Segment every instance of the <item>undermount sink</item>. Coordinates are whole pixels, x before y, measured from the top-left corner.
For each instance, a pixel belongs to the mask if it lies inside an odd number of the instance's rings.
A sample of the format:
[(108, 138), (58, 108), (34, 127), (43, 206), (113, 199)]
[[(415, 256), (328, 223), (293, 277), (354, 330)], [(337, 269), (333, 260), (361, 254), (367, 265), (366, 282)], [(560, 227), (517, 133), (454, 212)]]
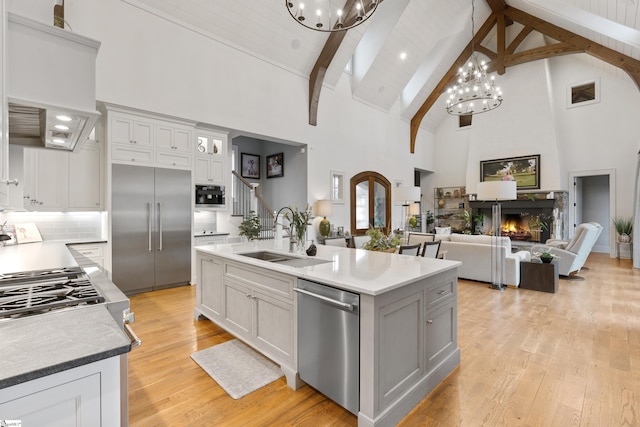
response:
[(312, 258), (304, 258), (296, 257), (275, 252), (265, 251), (256, 251), (258, 252), (239, 253), (238, 255), (244, 256), (269, 262), (294, 267), (303, 267), (332, 262), (327, 260)]

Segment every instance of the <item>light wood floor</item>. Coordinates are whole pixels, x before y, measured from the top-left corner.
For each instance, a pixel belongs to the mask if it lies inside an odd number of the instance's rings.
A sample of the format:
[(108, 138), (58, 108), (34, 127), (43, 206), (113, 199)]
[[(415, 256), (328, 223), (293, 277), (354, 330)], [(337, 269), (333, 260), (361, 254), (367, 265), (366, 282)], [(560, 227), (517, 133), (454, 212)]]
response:
[[(495, 291), (478, 282), (459, 280), (458, 336), (462, 364), (428, 396), (401, 422), (403, 426), (640, 426), (640, 271), (632, 270), (630, 260), (614, 260), (603, 254), (592, 254), (578, 280), (560, 280), (559, 292), (554, 294), (510, 288), (503, 292)], [(193, 321), (195, 286), (140, 294), (130, 299), (136, 317), (135, 330), (144, 344), (130, 354), (129, 397), (131, 426), (356, 426), (357, 418), (307, 386), (293, 392), (282, 378), (238, 400), (232, 400), (190, 357), (191, 353), (233, 338), (209, 321)]]

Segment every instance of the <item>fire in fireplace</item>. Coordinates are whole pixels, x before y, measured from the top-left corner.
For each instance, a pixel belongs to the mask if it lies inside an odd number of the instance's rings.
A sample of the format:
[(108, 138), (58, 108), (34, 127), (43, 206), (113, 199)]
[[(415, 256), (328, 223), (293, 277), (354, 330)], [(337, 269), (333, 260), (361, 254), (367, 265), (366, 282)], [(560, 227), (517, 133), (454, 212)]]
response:
[(519, 214), (504, 214), (502, 220), (502, 226), (501, 231), (503, 236), (510, 237), (511, 240), (526, 241), (539, 241), (540, 237), (540, 230), (532, 230), (525, 218)]

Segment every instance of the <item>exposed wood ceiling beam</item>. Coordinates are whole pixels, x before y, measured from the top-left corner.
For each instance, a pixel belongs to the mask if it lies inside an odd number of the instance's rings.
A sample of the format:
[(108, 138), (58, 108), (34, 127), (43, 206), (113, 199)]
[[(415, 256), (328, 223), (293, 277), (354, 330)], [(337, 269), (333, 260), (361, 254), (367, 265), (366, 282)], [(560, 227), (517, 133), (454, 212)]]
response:
[[(491, 14), (473, 38), (460, 54), (413, 117), (410, 126), (410, 152), (415, 153), (415, 142), (420, 124), (423, 118), (439, 97), (446, 89), (449, 85), (455, 81), (458, 69), (461, 65), (465, 63), (472, 53), (472, 44), (479, 48), (481, 43), (495, 25), (497, 21), (496, 15)], [(497, 55), (493, 51), (493, 56)]]
[(496, 14), (500, 13), (506, 8), (506, 4), (504, 0), (486, 0), (486, 2), (490, 7), (492, 11), (492, 13)]
[[(624, 70), (640, 90), (640, 61), (578, 35), (514, 8), (507, 6), (501, 12), (492, 14), (483, 25), (483, 30), (490, 21), (494, 23), (480, 38), (480, 30), (474, 39), (475, 43), (479, 45), (493, 27), (497, 25), (497, 37), (498, 43), (496, 57), (489, 65), (489, 70), (498, 72), (502, 69), (532, 61), (563, 55), (577, 53), (587, 53), (601, 60)], [(447, 87), (454, 81), (459, 64), (467, 59), (472, 54), (470, 42), (433, 90), (411, 120), (410, 129), (410, 152), (414, 154), (416, 140), (421, 121)], [(532, 49), (522, 52), (515, 53), (518, 47), (533, 30), (559, 41), (559, 43)], [(504, 49), (505, 31), (509, 21), (519, 22), (525, 27), (508, 46)], [(500, 0), (486, 0), (493, 10)], [(476, 49), (491, 58), (487, 53), (488, 48)], [(504, 19), (500, 19), (498, 15), (504, 15)]]
[[(347, 30), (344, 31), (332, 32), (329, 36), (310, 74), (309, 83), (309, 124), (314, 126), (317, 125), (317, 117), (320, 94), (326, 72), (339, 48), (346, 34)], [(360, 0), (347, 0), (342, 10), (348, 11), (344, 15), (345, 17), (343, 21), (347, 27), (351, 25), (355, 22), (357, 15), (356, 3)], [(372, 6), (369, 3), (365, 8)]]
[(634, 59), (628, 56), (578, 35), (514, 8), (509, 7), (505, 9), (505, 15), (516, 21), (530, 25), (537, 31), (561, 42), (566, 42), (603, 61), (620, 68), (624, 69), (629, 75), (636, 85), (640, 90), (640, 61)]

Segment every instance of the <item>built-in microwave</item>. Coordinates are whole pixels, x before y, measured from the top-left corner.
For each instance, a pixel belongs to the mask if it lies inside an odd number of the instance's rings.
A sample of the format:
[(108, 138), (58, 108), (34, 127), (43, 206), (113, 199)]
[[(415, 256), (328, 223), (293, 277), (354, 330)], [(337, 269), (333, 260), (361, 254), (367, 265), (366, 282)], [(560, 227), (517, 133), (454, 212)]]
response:
[(199, 185), (195, 185), (195, 205), (198, 207), (214, 207), (218, 206), (225, 205), (225, 186)]

